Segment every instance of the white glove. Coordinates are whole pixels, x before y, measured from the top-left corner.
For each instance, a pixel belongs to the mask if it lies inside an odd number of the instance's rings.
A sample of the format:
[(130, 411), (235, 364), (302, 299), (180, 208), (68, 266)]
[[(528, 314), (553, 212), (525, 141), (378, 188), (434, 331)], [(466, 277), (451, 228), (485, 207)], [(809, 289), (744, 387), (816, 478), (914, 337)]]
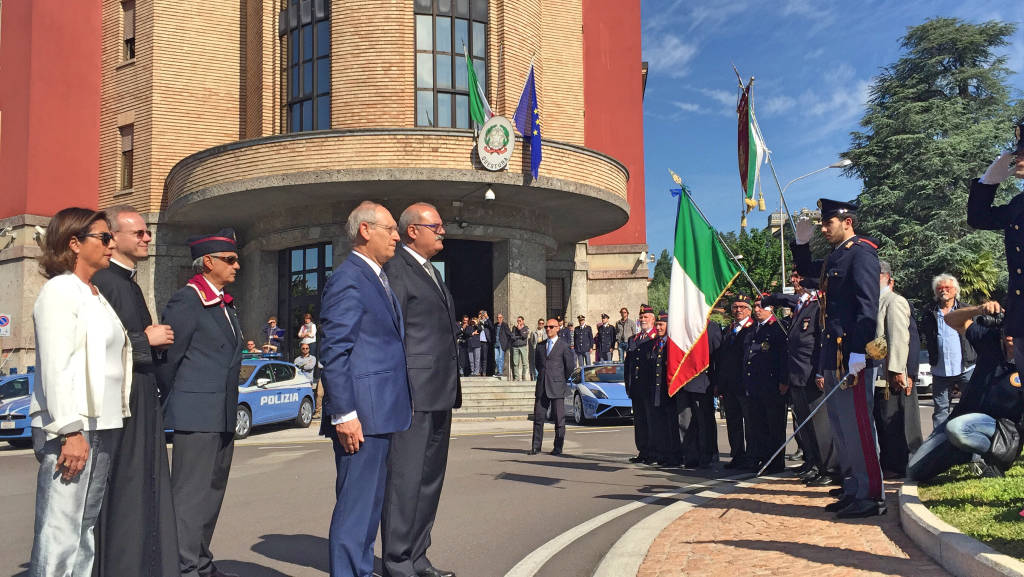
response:
[(865, 354), (861, 353), (850, 353), (849, 360), (849, 374), (856, 375), (866, 367), (866, 361)]
[(801, 245), (808, 244), (814, 231), (815, 227), (809, 218), (805, 216), (801, 216), (795, 223), (796, 237), (796, 244)]
[(982, 184), (993, 185), (998, 185), (1013, 174), (1016, 162), (1014, 162), (1015, 156), (1013, 153), (1007, 152), (999, 156), (988, 168), (980, 180)]

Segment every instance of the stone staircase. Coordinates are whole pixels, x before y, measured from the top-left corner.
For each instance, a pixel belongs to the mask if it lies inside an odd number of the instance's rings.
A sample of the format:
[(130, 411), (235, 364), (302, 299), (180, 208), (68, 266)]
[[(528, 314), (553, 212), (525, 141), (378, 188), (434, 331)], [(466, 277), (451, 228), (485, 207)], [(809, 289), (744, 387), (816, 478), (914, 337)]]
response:
[(508, 415), (519, 414), (525, 417), (532, 412), (534, 403), (535, 381), (514, 381), (489, 377), (463, 377), (461, 381), (462, 385), (462, 407), (454, 411), (453, 417), (473, 415), (482, 415), (497, 414)]

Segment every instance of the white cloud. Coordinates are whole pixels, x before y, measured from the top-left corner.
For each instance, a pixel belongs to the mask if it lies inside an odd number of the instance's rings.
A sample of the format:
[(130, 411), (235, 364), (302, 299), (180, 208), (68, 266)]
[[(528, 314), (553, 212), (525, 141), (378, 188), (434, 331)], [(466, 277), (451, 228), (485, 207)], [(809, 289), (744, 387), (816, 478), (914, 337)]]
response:
[(782, 15), (799, 17), (810, 21), (812, 25), (807, 31), (808, 35), (821, 31), (831, 25), (836, 19), (836, 15), (830, 3), (820, 0), (785, 0), (782, 4)]
[(748, 10), (748, 1), (732, 1), (727, 4), (721, 3), (700, 3), (692, 9), (688, 18), (690, 31), (700, 30), (706, 33), (714, 31), (735, 18), (733, 17)]
[(758, 115), (764, 117), (773, 116), (785, 113), (792, 109), (797, 103), (796, 99), (785, 95), (780, 95), (761, 99), (756, 103)]
[(696, 103), (680, 101), (673, 101), (672, 104), (679, 109), (685, 112), (698, 113), (704, 113), (708, 112), (705, 108), (700, 105)]
[(661, 74), (677, 78), (685, 76), (689, 73), (690, 64), (698, 52), (698, 46), (694, 43), (686, 43), (673, 34), (657, 35), (652, 34), (645, 37), (644, 55), (650, 66), (651, 74)]
[(737, 94), (735, 90), (731, 92), (727, 90), (717, 89), (699, 89), (700, 92), (709, 98), (723, 106), (729, 107), (734, 113), (737, 101)]

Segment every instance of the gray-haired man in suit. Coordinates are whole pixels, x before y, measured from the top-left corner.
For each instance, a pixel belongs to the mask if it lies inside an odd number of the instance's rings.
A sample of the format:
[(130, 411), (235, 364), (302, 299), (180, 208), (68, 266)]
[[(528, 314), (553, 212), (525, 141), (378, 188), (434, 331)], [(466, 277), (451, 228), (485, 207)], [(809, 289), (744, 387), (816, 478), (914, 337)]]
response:
[(541, 450), (547, 409), (551, 406), (555, 419), (555, 437), (552, 455), (562, 455), (565, 435), (565, 411), (564, 400), (567, 390), (567, 380), (575, 368), (575, 356), (568, 342), (558, 336), (560, 326), (557, 319), (551, 318), (544, 324), (548, 339), (539, 344), (535, 351), (535, 363), (538, 373), (535, 393), (536, 397), (533, 420), (534, 421), (532, 443), (529, 454), (533, 455)]

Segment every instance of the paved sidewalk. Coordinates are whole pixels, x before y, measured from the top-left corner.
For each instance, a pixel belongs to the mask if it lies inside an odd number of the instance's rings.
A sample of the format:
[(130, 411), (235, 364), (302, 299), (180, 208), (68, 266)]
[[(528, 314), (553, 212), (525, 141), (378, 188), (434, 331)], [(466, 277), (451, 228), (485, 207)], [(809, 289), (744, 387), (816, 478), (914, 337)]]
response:
[(816, 577), (876, 575), (915, 577), (927, 577), (948, 575), (908, 538), (900, 529), (897, 496), (899, 484), (886, 484), (888, 512), (885, 516), (847, 521), (838, 520), (822, 508), (834, 500), (827, 495), (827, 488), (808, 488), (795, 479), (767, 479), (753, 486), (741, 487), (685, 513), (662, 531), (652, 544), (637, 577), (784, 575), (812, 575)]

